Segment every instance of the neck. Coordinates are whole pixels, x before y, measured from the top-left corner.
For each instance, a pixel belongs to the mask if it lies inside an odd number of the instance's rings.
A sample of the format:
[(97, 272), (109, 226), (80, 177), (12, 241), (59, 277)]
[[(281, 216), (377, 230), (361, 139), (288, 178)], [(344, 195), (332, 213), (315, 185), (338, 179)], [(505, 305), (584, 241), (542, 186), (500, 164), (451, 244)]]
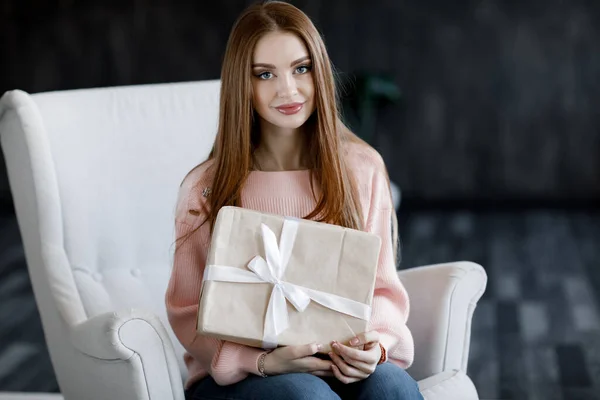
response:
[(282, 171), (307, 169), (305, 159), (305, 148), (304, 135), (300, 128), (296, 129), (287, 129), (276, 127), (268, 127), (261, 125), (261, 138), (260, 143), (254, 154), (257, 169), (264, 171)]

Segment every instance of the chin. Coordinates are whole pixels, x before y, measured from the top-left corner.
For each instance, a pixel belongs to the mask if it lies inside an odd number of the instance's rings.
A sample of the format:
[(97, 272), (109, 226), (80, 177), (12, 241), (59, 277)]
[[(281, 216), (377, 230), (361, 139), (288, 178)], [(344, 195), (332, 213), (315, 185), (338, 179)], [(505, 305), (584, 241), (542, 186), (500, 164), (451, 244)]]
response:
[(297, 129), (301, 127), (308, 120), (309, 116), (304, 115), (284, 116), (277, 115), (277, 118), (273, 118), (270, 122), (274, 125), (281, 128), (288, 129)]

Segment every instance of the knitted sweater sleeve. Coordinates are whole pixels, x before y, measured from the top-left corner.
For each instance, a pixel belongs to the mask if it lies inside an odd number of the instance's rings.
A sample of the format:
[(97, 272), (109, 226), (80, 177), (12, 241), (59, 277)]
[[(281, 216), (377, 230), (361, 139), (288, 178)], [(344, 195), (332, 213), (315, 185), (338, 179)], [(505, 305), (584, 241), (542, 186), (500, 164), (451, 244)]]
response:
[[(172, 271), (165, 298), (168, 319), (176, 336), (188, 353), (197, 360), (219, 385), (228, 385), (242, 380), (250, 374), (258, 374), (257, 360), (262, 351), (251, 347), (200, 335), (195, 331), (199, 304), (199, 298), (210, 239), (208, 223), (203, 225), (185, 241), (176, 243)], [(201, 190), (184, 181), (179, 192), (175, 223), (176, 238), (183, 237), (199, 227), (204, 219), (198, 199), (202, 198)]]
[(382, 242), (377, 271), (371, 318), (369, 325), (371, 330), (375, 330), (380, 333), (381, 343), (387, 351), (387, 357), (392, 358), (404, 368), (408, 368), (412, 364), (414, 357), (414, 344), (412, 335), (406, 324), (409, 314), (409, 300), (407, 292), (400, 280), (397, 273), (393, 252), (392, 235), (392, 219), (393, 205), (386, 172), (381, 162), (380, 167), (375, 170), (372, 177), (370, 187), (370, 201), (367, 218), (366, 230), (381, 237)]

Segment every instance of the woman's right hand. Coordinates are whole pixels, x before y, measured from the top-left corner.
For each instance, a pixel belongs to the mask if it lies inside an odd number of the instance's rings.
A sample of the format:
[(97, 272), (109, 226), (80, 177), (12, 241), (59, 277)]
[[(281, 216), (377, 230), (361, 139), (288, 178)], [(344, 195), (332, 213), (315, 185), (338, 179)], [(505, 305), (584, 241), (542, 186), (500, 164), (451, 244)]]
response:
[(330, 360), (324, 360), (314, 356), (322, 346), (314, 343), (305, 345), (280, 347), (267, 354), (264, 361), (264, 371), (266, 375), (275, 375), (289, 373), (299, 372), (320, 374), (321, 373), (330, 373), (333, 362)]

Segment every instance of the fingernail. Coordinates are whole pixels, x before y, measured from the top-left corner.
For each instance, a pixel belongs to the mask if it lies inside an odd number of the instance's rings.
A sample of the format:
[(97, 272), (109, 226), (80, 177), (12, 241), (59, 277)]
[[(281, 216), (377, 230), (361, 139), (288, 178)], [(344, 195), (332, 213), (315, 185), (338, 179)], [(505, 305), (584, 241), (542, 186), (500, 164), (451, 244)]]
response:
[(332, 346), (332, 347), (337, 349), (338, 347), (338, 345), (335, 341)]
[(329, 352), (328, 355), (331, 357), (333, 357), (333, 352)]
[(357, 345), (359, 342), (358, 338), (354, 338), (352, 339), (351, 339), (350, 343), (353, 345)]

